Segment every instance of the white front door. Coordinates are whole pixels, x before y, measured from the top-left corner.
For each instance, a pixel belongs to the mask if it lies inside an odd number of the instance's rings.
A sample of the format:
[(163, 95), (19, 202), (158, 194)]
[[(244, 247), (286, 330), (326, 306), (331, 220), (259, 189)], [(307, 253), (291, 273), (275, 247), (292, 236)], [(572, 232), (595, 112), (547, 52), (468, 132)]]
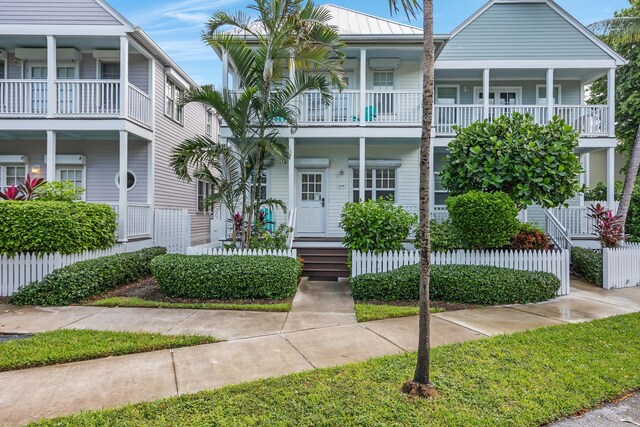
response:
[(303, 235), (324, 235), (326, 230), (325, 226), (326, 220), (326, 205), (325, 201), (326, 185), (326, 170), (299, 170), (297, 173), (297, 218), (296, 233)]

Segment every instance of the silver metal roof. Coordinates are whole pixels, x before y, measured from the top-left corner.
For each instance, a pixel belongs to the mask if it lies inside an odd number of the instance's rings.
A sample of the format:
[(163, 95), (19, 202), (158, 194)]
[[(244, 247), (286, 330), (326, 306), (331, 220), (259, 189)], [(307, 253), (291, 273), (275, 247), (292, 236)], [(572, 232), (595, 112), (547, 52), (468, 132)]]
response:
[(361, 12), (331, 4), (326, 4), (322, 5), (329, 10), (332, 16), (329, 24), (338, 28), (339, 35), (422, 35), (422, 29), (417, 27), (374, 16)]

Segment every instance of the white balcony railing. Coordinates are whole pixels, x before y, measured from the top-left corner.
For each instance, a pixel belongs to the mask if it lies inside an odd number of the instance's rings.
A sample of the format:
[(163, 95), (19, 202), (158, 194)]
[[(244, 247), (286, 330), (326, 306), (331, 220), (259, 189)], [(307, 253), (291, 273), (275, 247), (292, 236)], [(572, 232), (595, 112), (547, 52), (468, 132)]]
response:
[(151, 121), (151, 115), (152, 109), (150, 96), (145, 93), (133, 84), (129, 84), (128, 89), (128, 116), (133, 119), (145, 125), (150, 125)]
[[(149, 204), (135, 203), (128, 203), (127, 214), (128, 214), (127, 223), (127, 237), (131, 238), (147, 236), (151, 235), (151, 226), (152, 222), (151, 213), (151, 208)], [(119, 205), (115, 202), (104, 202), (110, 205), (115, 212), (119, 214)]]
[(600, 136), (609, 134), (609, 106), (600, 106), (590, 105), (588, 106), (560, 106), (556, 107), (556, 115), (563, 119), (566, 123), (585, 136)]
[(467, 127), (473, 123), (483, 118), (483, 107), (475, 105), (435, 105), (434, 110), (433, 125), (436, 129), (436, 133), (440, 135), (449, 135), (454, 134), (453, 126), (463, 127)]
[(332, 101), (330, 105), (324, 104), (319, 92), (312, 91), (303, 94), (298, 102), (300, 115), (299, 122), (308, 124), (321, 123), (333, 123), (333, 124), (358, 122), (359, 118), (360, 93), (357, 91), (345, 91), (339, 92), (334, 92)]
[(366, 122), (379, 123), (419, 123), (422, 119), (422, 93), (415, 91), (379, 90), (375, 90), (366, 92), (364, 113)]
[(491, 105), (489, 108), (489, 121), (499, 117), (504, 116), (512, 117), (515, 112), (523, 115), (527, 114), (531, 115), (536, 123), (543, 124), (547, 122), (547, 111), (548, 107), (544, 106), (530, 105)]
[(62, 115), (93, 116), (118, 116), (120, 113), (120, 82), (117, 80), (58, 80), (56, 83), (57, 105), (57, 114)]
[(47, 112), (47, 82), (42, 80), (0, 80), (0, 115), (44, 116)]

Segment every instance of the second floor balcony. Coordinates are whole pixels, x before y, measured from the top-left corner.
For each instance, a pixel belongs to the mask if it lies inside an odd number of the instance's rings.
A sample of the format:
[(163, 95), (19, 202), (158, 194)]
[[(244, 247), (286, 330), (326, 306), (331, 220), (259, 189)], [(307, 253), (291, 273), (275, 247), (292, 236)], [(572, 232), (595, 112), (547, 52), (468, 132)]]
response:
[[(359, 90), (334, 91), (332, 103), (325, 107), (318, 92), (305, 93), (297, 103), (300, 113), (299, 124), (303, 126), (420, 126), (422, 119), (422, 92), (417, 90), (367, 90), (364, 95), (364, 102), (360, 102), (363, 96)], [(455, 127), (466, 127), (475, 122), (487, 119), (491, 121), (500, 116), (510, 116), (516, 113), (531, 115), (538, 124), (545, 124), (549, 118), (549, 107), (545, 105), (500, 104), (496, 105), (448, 103), (444, 104), (433, 105), (433, 127), (437, 136), (450, 136), (455, 134)], [(554, 105), (551, 117), (558, 116), (580, 133), (584, 137), (605, 137), (610, 135), (612, 129), (609, 117), (609, 105), (566, 105)]]

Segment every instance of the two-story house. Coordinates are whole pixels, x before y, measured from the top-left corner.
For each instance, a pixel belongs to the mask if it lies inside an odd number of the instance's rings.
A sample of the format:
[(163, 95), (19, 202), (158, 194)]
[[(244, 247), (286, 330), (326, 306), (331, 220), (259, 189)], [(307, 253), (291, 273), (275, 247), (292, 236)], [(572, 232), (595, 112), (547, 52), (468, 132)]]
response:
[(169, 165), (172, 148), (186, 138), (205, 134), (217, 139), (218, 121), (213, 112), (200, 105), (189, 105), (183, 109), (178, 108), (177, 101), (183, 91), (195, 85), (194, 81), (144, 33), (102, 0), (3, 0), (0, 4), (0, 187), (5, 188), (17, 183), (28, 174), (52, 180), (68, 180), (87, 189), (83, 199), (89, 202), (109, 202), (119, 213), (119, 241), (128, 241), (151, 238), (153, 233), (154, 209), (187, 208), (192, 214), (192, 241), (206, 241), (209, 237), (210, 215), (198, 209), (198, 202), (208, 189), (203, 183), (178, 181)]
[[(286, 128), (281, 129), (281, 136), (288, 139), (292, 157), (288, 165), (276, 165), (266, 174), (267, 195), (286, 201), (289, 207), (297, 210), (296, 239), (335, 241), (344, 234), (340, 227), (340, 213), (345, 203), (362, 199), (393, 196), (396, 203), (417, 212), (419, 185), (419, 146), (422, 112), (422, 29), (337, 6), (327, 5), (333, 17), (332, 22), (347, 44), (345, 70), (348, 88), (334, 92), (332, 105), (323, 107), (317, 93), (306, 93), (300, 101), (299, 127), (295, 133)], [(444, 213), (447, 194), (436, 172), (443, 168), (448, 144), (454, 136), (454, 126), (467, 126), (473, 122), (518, 112), (531, 114), (541, 125), (557, 115), (581, 133), (577, 154), (586, 165), (590, 153), (604, 151), (607, 159), (606, 178), (612, 190), (614, 177), (615, 121), (614, 100), (615, 70), (627, 62), (552, 0), (491, 0), (449, 34), (436, 34), (435, 96), (432, 149), (432, 211), (436, 217)], [(588, 105), (585, 100), (586, 86), (605, 75), (609, 77), (608, 105)], [(223, 85), (232, 85), (233, 64), (223, 64)], [(528, 220), (543, 222), (544, 212), (531, 207)], [(224, 123), (220, 131), (223, 138), (231, 137)]]

